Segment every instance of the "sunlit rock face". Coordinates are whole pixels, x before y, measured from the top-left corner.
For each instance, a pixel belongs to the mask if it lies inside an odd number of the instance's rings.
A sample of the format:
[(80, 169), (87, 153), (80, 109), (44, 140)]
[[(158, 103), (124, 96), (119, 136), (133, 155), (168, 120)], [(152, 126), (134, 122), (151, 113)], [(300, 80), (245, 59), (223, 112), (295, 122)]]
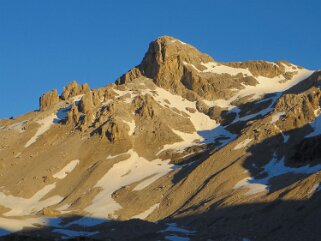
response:
[(46, 93), (40, 97), (40, 110), (12, 119), (0, 119), (0, 236), (12, 240), (41, 239), (52, 240), (82, 237), (87, 240), (315, 240), (320, 231), (311, 224), (317, 223), (321, 161), (319, 152), (321, 131), (320, 112), (320, 72), (308, 70), (285, 61), (275, 62), (257, 61), (221, 63), (188, 44), (168, 36), (157, 38), (151, 43), (141, 63), (117, 79), (114, 83), (98, 89), (92, 89), (86, 84), (78, 84), (75, 80), (66, 86), (60, 96), (56, 90)]

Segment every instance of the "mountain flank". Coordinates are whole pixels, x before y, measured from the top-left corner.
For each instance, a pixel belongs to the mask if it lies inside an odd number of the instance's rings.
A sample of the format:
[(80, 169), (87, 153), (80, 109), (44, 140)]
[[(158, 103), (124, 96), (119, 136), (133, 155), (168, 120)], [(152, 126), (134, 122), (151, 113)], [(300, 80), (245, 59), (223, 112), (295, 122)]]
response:
[(164, 36), (152, 41), (140, 64), (119, 77), (114, 83), (97, 89), (91, 89), (88, 84), (81, 85), (74, 81), (67, 85), (61, 93), (56, 90), (49, 91), (39, 98), (39, 109), (13, 119), (0, 119), (0, 240), (56, 240), (63, 239), (78, 240), (252, 240), (318, 240), (321, 234), (317, 224), (320, 211), (321, 154), (319, 150), (321, 145), (320, 90), (321, 72), (310, 70), (286, 61), (271, 62), (265, 61), (229, 62), (219, 62), (190, 45), (172, 37)]

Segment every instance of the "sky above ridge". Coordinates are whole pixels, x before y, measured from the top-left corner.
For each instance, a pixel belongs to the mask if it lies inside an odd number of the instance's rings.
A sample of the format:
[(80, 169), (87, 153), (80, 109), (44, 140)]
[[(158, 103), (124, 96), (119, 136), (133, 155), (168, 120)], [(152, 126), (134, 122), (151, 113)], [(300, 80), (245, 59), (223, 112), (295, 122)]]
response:
[(121, 75), (131, 68), (140, 63), (151, 41), (160, 36), (169, 35), (180, 39), (211, 55), (216, 61), (240, 61), (261, 59), (271, 61), (286, 60), (310, 69), (321, 69), (321, 22), (320, 18), (321, 0), (265, 0), (261, 1), (253, 0), (210, 0), (206, 1), (172, 0), (153, 1), (149, 0), (132, 1), (76, 0), (19, 0), (0, 0), (0, 118), (15, 116), (38, 109), (38, 97), (43, 93), (55, 88), (61, 93), (63, 86), (76, 79), (80, 84), (86, 82), (93, 88), (101, 87), (113, 82)]

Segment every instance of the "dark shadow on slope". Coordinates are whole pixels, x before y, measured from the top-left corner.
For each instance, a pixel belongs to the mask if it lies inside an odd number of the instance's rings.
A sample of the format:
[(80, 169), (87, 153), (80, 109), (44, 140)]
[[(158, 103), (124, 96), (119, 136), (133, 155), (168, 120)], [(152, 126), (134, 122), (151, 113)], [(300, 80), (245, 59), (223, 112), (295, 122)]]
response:
[[(173, 183), (176, 184), (185, 178), (188, 174), (192, 172), (196, 166), (200, 165), (203, 161), (207, 160), (210, 156), (218, 151), (223, 148), (231, 142), (237, 138), (241, 130), (252, 124), (252, 122), (266, 115), (270, 114), (273, 110), (273, 108), (281, 94), (282, 93), (276, 93), (274, 94), (268, 94), (264, 96), (259, 100), (255, 100), (241, 105), (230, 110), (230, 112), (236, 112), (243, 113), (240, 117), (234, 120), (233, 122), (226, 126), (221, 125), (211, 130), (201, 131), (198, 132), (199, 135), (205, 139), (201, 144), (206, 144), (207, 146), (206, 150), (199, 154), (187, 158), (183, 163), (192, 163), (187, 167), (183, 168), (173, 176)], [(263, 108), (252, 108), (251, 113), (245, 114), (243, 109), (249, 105), (253, 107), (253, 106), (257, 106), (257, 103), (265, 103)]]
[[(261, 143), (253, 144), (246, 150), (251, 155), (244, 160), (243, 165), (249, 172), (252, 179), (250, 183), (268, 184), (270, 193), (288, 186), (313, 174), (321, 169), (320, 150), (313, 148), (302, 148), (307, 141), (310, 147), (317, 147), (321, 146), (321, 136), (311, 137), (305, 137), (314, 130), (309, 123), (301, 127), (266, 138)], [(288, 140), (285, 139), (286, 136)]]
[[(175, 237), (179, 240), (183, 240), (187, 238), (191, 240), (207, 240), (220, 241), (224, 240), (239, 241), (249, 240), (270, 241), (284, 241), (288, 240), (295, 241), (316, 241), (321, 239), (321, 232), (319, 220), (321, 213), (321, 193), (316, 192), (310, 200), (292, 201), (285, 201), (278, 198), (276, 201), (263, 203), (253, 203), (241, 205), (225, 207), (219, 207), (218, 203), (210, 205), (207, 209), (199, 214), (180, 217), (167, 218), (156, 223), (141, 220), (117, 221), (111, 221), (91, 227), (87, 227), (75, 226), (66, 228), (60, 227), (40, 227), (36, 229), (27, 229), (0, 238), (3, 241), (36, 241), (45, 240), (51, 241), (69, 238), (65, 235), (58, 236), (60, 230), (72, 230), (77, 232), (90, 233), (95, 233), (89, 237), (81, 236), (67, 239), (72, 240), (122, 241), (129, 240), (137, 241), (170, 240), (168, 237)], [(179, 229), (168, 229), (170, 223), (176, 223), (179, 227), (191, 231), (185, 232)], [(199, 208), (195, 206), (195, 211)]]
[(321, 230), (319, 226), (319, 218), (321, 214), (321, 193), (316, 193), (310, 200), (296, 201), (284, 201), (278, 198), (276, 201), (264, 203), (255, 203), (221, 208), (213, 205), (205, 212), (197, 216), (190, 216), (176, 219), (175, 222), (181, 223), (184, 226), (196, 229), (198, 232), (195, 240), (237, 240), (242, 241), (247, 239), (253, 241), (253, 240), (294, 241), (300, 241), (305, 240), (312, 241), (320, 240), (321, 236)]
[[(125, 221), (119, 221), (95, 218), (91, 217), (72, 216), (67, 218), (50, 218), (46, 226), (43, 227), (39, 225), (34, 228), (25, 228), (24, 230), (0, 237), (0, 240), (6, 241), (13, 240), (17, 241), (19, 240), (23, 241), (30, 240), (60, 240), (64, 239), (73, 240), (142, 240), (143, 237), (146, 240), (155, 240), (162, 237), (164, 235), (158, 233), (162, 228), (166, 228), (166, 225), (162, 224), (157, 224), (137, 219)], [(11, 232), (0, 228), (0, 234), (6, 232)], [(77, 220), (81, 222), (75, 223), (72, 222)], [(87, 221), (82, 222), (83, 218)]]
[[(202, 201), (189, 209), (195, 211), (202, 209), (200, 214), (166, 219), (156, 223), (139, 220), (121, 221), (110, 221), (93, 226), (77, 225), (67, 226), (70, 221), (82, 217), (70, 217), (71, 220), (65, 219), (58, 225), (58, 219), (52, 218), (47, 225), (52, 227), (40, 227), (36, 229), (28, 229), (0, 238), (0, 240), (12, 241), (41, 240), (59, 240), (63, 236), (55, 236), (65, 230), (77, 231), (84, 235), (90, 234), (90, 237), (78, 237), (70, 240), (165, 240), (166, 236), (175, 235), (175, 232), (160, 232), (166, 229), (166, 223), (177, 223), (186, 228), (196, 231), (195, 235), (190, 235), (191, 240), (237, 240), (241, 241), (248, 240), (267, 240), (280, 241), (289, 240), (298, 241), (307, 240), (312, 241), (321, 239), (321, 231), (319, 221), (321, 214), (321, 192), (315, 192), (311, 199), (298, 201), (285, 201), (281, 199), (272, 202), (247, 204), (221, 208), (220, 203), (213, 203), (205, 209)], [(251, 156), (244, 161), (244, 167), (250, 171), (251, 176), (259, 180), (265, 178), (263, 168), (274, 156), (279, 160), (285, 155), (285, 163), (294, 166), (301, 167), (302, 163), (291, 163), (291, 157), (296, 153), (290, 153), (286, 150), (293, 149), (302, 142), (303, 138), (295, 140), (296, 132), (311, 132), (311, 127), (307, 125), (298, 129), (271, 137), (249, 148)], [(308, 175), (297, 175), (295, 179), (276, 176), (271, 184), (271, 192), (279, 189), (305, 177)], [(192, 171), (195, 165), (190, 168), (183, 168), (174, 178), (174, 183), (180, 181), (188, 173)], [(209, 157), (208, 153), (199, 156), (199, 164)], [(290, 144), (283, 144), (284, 135), (290, 135)], [(90, 218), (92, 223), (98, 223), (105, 220)], [(296, 86), (286, 93), (296, 93)], [(205, 185), (216, 173), (203, 183)], [(305, 87), (309, 87), (308, 83), (304, 83)], [(0, 233), (7, 231), (0, 229)], [(282, 182), (277, 179), (282, 177)]]

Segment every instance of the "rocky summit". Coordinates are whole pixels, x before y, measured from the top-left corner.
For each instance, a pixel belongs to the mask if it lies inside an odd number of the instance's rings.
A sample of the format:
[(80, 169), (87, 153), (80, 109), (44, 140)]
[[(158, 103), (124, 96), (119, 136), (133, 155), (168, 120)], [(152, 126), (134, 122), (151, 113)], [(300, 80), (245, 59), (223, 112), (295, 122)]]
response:
[(0, 120), (0, 240), (138, 240), (142, 241), (159, 240), (253, 241), (258, 240), (285, 241), (320, 240), (319, 218), (321, 214), (321, 118), (320, 113), (321, 89), (321, 71), (312, 71), (285, 61), (273, 62), (261, 61), (233, 62), (219, 62), (190, 45), (172, 37), (164, 36), (151, 42), (142, 62), (118, 78), (114, 83), (98, 89), (91, 89), (88, 84), (79, 85), (75, 80), (66, 86), (61, 94), (54, 90), (41, 95), (39, 111), (33, 111), (17, 118)]

